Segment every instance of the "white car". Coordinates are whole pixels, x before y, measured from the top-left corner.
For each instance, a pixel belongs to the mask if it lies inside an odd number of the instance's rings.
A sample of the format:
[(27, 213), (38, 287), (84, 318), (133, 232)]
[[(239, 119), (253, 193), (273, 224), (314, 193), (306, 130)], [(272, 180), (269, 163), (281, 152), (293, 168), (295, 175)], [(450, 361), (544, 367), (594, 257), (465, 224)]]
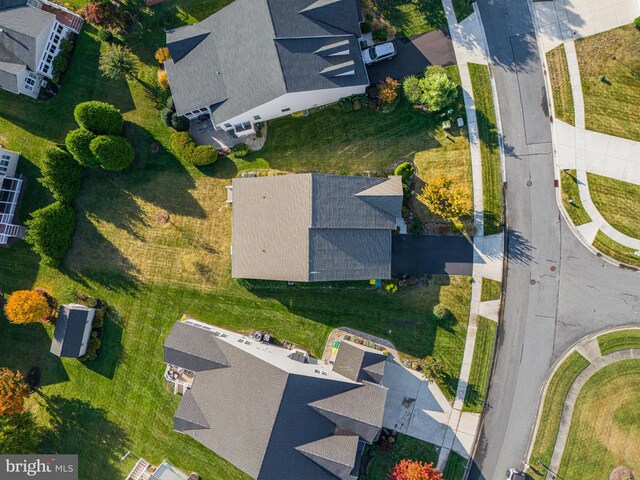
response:
[(374, 63), (392, 58), (397, 54), (397, 50), (395, 45), (393, 41), (381, 43), (368, 48), (363, 51), (363, 57), (365, 65), (370, 65)]
[(507, 480), (522, 480), (526, 478), (524, 472), (511, 468), (506, 472), (507, 477), (506, 475)]

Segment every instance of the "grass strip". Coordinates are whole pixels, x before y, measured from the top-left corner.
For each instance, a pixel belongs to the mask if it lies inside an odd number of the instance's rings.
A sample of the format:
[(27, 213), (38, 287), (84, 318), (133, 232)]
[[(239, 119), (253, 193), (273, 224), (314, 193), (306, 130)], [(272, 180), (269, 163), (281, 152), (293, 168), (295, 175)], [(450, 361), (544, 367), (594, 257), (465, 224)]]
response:
[(579, 195), (578, 182), (576, 174), (576, 170), (562, 170), (560, 174), (561, 175), (562, 197), (563, 204), (572, 221), (576, 226), (591, 222), (592, 220), (584, 208)]
[(463, 409), (465, 411), (480, 413), (482, 410), (489, 381), (490, 374), (496, 335), (497, 323), (489, 319), (480, 316), (478, 320), (476, 338), (474, 352), (469, 379)]
[(553, 99), (555, 117), (571, 125), (575, 125), (575, 110), (566, 54), (563, 43), (546, 54)]
[(443, 476), (444, 480), (462, 480), (464, 476), (467, 460), (456, 452), (451, 451), (448, 458), (445, 468), (443, 472)]
[(640, 267), (640, 256), (635, 254), (636, 250), (625, 246), (617, 242), (609, 237), (601, 231), (598, 232), (592, 245), (601, 252), (610, 257), (626, 264)]
[(500, 299), (501, 291), (501, 282), (483, 277), (482, 281), (481, 298), (481, 302), (487, 301), (496, 300)]
[(622, 330), (604, 334), (598, 337), (598, 342), (600, 349), (602, 355), (607, 355), (617, 351), (629, 349), (640, 349), (640, 330), (634, 329), (630, 329), (628, 330)]
[(640, 239), (640, 185), (636, 185), (631, 183), (599, 175), (588, 173), (588, 179), (589, 189), (594, 205), (607, 221), (611, 225), (619, 231), (631, 237)]

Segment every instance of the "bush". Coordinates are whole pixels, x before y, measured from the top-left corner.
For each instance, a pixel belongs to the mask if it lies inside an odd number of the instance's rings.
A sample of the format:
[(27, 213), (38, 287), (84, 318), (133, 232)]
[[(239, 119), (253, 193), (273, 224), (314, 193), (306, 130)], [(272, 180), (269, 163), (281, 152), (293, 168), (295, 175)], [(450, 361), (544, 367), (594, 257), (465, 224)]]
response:
[(106, 29), (100, 29), (98, 33), (98, 37), (101, 41), (105, 42), (109, 42), (113, 39), (113, 35), (111, 31)]
[(378, 85), (378, 95), (381, 100), (386, 104), (392, 104), (396, 101), (397, 97), (397, 91), (399, 87), (399, 82), (391, 77), (387, 77), (385, 80)]
[(233, 146), (232, 149), (233, 152), (236, 157), (242, 157), (246, 156), (249, 152), (249, 148), (247, 144), (243, 143), (240, 143)]
[(349, 100), (345, 100), (341, 105), (342, 110), (346, 112), (348, 112), (352, 111), (353, 107), (353, 103)]
[(636, 17), (634, 21), (634, 26), (635, 24), (636, 29), (640, 30), (640, 17)]
[(104, 326), (104, 322), (109, 309), (104, 304), (97, 308), (96, 309), (95, 315), (93, 323), (93, 328), (101, 328)]
[(189, 130), (190, 122), (187, 118), (183, 116), (173, 115), (171, 119), (171, 125), (176, 131), (181, 132), (185, 132)]
[(438, 304), (434, 306), (433, 311), (433, 315), (436, 319), (441, 321), (446, 320), (450, 317), (451, 313), (450, 311), (445, 305), (441, 304)]
[(4, 312), (7, 319), (12, 323), (21, 324), (31, 323), (40, 321), (48, 315), (50, 308), (45, 297), (41, 295), (35, 290), (16, 290), (8, 298), (4, 308)]
[(175, 112), (175, 105), (172, 96), (169, 96), (166, 101), (166, 108), (174, 112)]
[(80, 164), (87, 167), (96, 167), (100, 164), (91, 151), (90, 146), (91, 141), (95, 138), (95, 135), (83, 128), (79, 128), (69, 132), (66, 137), (65, 144), (68, 150), (73, 156), (76, 161)]
[(409, 178), (415, 171), (414, 165), (409, 161), (400, 163), (394, 170), (394, 175), (398, 175), (402, 177), (403, 182), (406, 182)]
[(75, 226), (75, 212), (68, 204), (57, 201), (45, 207), (31, 213), (31, 218), (25, 222), (28, 229), (25, 240), (40, 257), (43, 264), (55, 267), (61, 262), (72, 243)]
[(157, 80), (159, 85), (164, 89), (168, 89), (169, 87), (169, 83), (167, 74), (166, 70), (158, 70), (157, 75)]
[(422, 90), (420, 86), (420, 83), (418, 78), (414, 76), (410, 76), (405, 78), (403, 82), (403, 91), (405, 96), (409, 102), (414, 104), (419, 102), (422, 94)]
[(112, 171), (120, 171), (126, 168), (133, 162), (135, 155), (133, 148), (127, 139), (123, 137), (112, 135), (100, 135), (90, 142), (90, 150), (97, 159), (99, 163), (104, 169)]
[(120, 110), (110, 104), (97, 101), (89, 101), (78, 104), (74, 110), (74, 117), (79, 125), (89, 131), (97, 135), (117, 135), (121, 134), (123, 126), (123, 119)]
[(388, 37), (387, 30), (384, 28), (380, 28), (382, 29), (377, 29), (373, 31), (373, 39), (379, 41), (383, 42), (387, 40), (387, 35)]
[(216, 161), (218, 154), (217, 150), (212, 146), (208, 145), (204, 146), (197, 146), (192, 136), (187, 132), (174, 132), (171, 136), (171, 147), (175, 154), (183, 161), (190, 164), (198, 166), (206, 165)]
[(422, 91), (420, 102), (425, 108), (426, 112), (434, 112), (445, 109), (455, 101), (458, 95), (458, 87), (448, 76), (443, 67), (435, 66), (429, 66), (426, 70), (424, 79), (419, 80), (419, 84)]
[(422, 236), (424, 233), (424, 228), (423, 224), (420, 220), (420, 219), (414, 216), (411, 221), (408, 227), (408, 230), (411, 235), (416, 236)]
[(166, 126), (171, 127), (172, 125), (172, 119), (175, 115), (174, 111), (168, 108), (165, 108), (161, 110), (160, 115), (161, 119), (162, 119)]
[(101, 345), (101, 342), (99, 338), (92, 336), (89, 340), (87, 347), (86, 354), (80, 357), (80, 361), (85, 361), (97, 359), (98, 351)]
[(396, 284), (392, 282), (386, 282), (384, 286), (386, 292), (390, 294), (393, 294), (397, 292), (398, 288)]
[(168, 48), (166, 47), (161, 47), (156, 50), (155, 55), (154, 55), (159, 64), (163, 64), (163, 63), (171, 58), (171, 56)]
[(362, 104), (361, 100), (357, 99), (353, 101), (353, 110), (360, 110), (362, 106)]
[(54, 199), (62, 201), (70, 201), (77, 195), (80, 189), (83, 171), (82, 166), (75, 161), (72, 155), (56, 147), (45, 150), (45, 159), (42, 164), (41, 169), (43, 176), (41, 183), (52, 192)]
[(368, 22), (364, 22), (360, 25), (361, 31), (363, 34), (370, 33), (372, 30), (371, 24), (368, 23)]
[(54, 59), (52, 63), (53, 72), (52, 79), (54, 83), (59, 84), (70, 64), (75, 43), (73, 36), (69, 36), (60, 41), (59, 51), (58, 55)]

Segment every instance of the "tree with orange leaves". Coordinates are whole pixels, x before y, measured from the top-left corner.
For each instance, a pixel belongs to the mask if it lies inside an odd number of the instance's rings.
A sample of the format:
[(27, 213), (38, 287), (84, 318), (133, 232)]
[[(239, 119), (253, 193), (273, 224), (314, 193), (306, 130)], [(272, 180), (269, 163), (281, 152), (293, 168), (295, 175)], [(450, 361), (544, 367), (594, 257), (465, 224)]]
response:
[(432, 463), (425, 463), (418, 461), (403, 459), (397, 464), (392, 469), (387, 476), (387, 480), (442, 480), (442, 474), (434, 467)]
[(381, 82), (378, 87), (379, 94), (379, 98), (386, 104), (391, 104), (396, 100), (397, 96), (397, 91), (399, 87), (399, 82), (391, 77), (387, 77), (384, 82)]
[(23, 411), (24, 407), (24, 400), (31, 390), (25, 382), (24, 378), (20, 372), (14, 372), (4, 366), (0, 371), (0, 415), (19, 413)]
[(9, 321), (20, 324), (29, 323), (39, 321), (47, 316), (50, 308), (45, 297), (34, 290), (19, 290), (11, 294), (8, 299), (4, 308), (5, 314)]

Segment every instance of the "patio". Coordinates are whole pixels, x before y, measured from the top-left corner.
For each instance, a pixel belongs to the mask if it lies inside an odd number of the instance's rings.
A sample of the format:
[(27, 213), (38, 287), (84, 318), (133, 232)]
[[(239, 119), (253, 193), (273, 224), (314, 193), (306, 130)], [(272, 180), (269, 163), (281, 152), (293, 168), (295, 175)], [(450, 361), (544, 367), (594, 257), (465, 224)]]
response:
[(195, 140), (197, 145), (211, 145), (215, 147), (219, 150), (229, 149), (235, 145), (242, 143), (246, 143), (249, 147), (251, 151), (256, 151), (261, 149), (264, 145), (266, 139), (267, 129), (266, 122), (262, 128), (262, 137), (258, 137), (254, 134), (240, 138), (236, 137), (222, 129), (218, 130), (213, 127), (210, 119), (203, 120), (197, 119), (193, 119), (190, 123), (189, 132)]
[(161, 463), (159, 467), (156, 467), (142, 458), (140, 458), (125, 480), (199, 480), (200, 478), (197, 473), (192, 473), (188, 476), (165, 460)]
[(174, 384), (174, 394), (178, 393), (183, 394), (189, 389), (191, 388), (195, 373), (188, 370), (171, 365), (167, 365), (164, 376), (164, 379), (168, 382)]

